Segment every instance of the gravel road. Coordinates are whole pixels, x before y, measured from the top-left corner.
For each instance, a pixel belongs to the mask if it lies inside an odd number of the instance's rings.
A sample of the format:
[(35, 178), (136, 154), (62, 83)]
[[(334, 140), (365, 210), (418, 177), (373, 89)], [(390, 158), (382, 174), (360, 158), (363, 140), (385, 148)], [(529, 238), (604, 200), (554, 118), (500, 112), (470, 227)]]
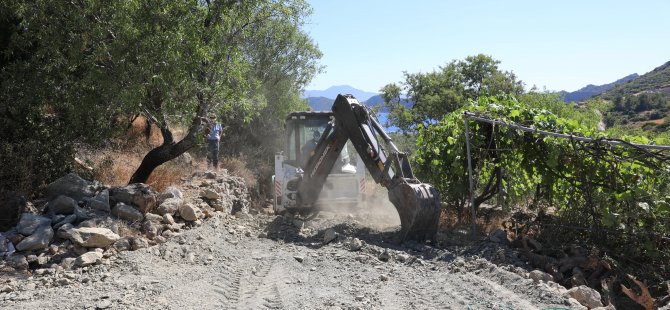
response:
[(397, 239), (397, 215), (392, 209), (358, 212), (323, 212), (310, 221), (290, 216), (276, 216), (263, 213), (234, 216), (219, 212), (199, 225), (185, 230), (165, 243), (134, 251), (126, 251), (103, 259), (101, 264), (70, 270), (48, 270), (14, 278), (3, 276), (2, 280), (9, 283), (0, 294), (0, 309), (319, 309), (580, 309), (580, 305), (561, 295), (566, 290), (551, 282), (535, 282), (528, 278), (528, 271), (516, 251), (500, 244), (488, 241), (466, 242), (467, 236), (456, 233), (446, 234), (440, 233), (435, 246), (412, 242), (399, 243)]

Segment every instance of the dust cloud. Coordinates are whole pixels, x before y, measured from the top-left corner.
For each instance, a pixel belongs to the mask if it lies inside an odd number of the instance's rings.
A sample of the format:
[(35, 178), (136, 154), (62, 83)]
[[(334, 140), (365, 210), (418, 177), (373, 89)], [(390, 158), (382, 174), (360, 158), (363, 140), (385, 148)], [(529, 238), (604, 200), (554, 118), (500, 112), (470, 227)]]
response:
[[(320, 207), (321, 212), (328, 212), (340, 215), (353, 217), (355, 220), (359, 221), (361, 225), (380, 231), (397, 228), (401, 225), (398, 213), (393, 205), (388, 198), (388, 191), (382, 187), (373, 182), (366, 182), (367, 189), (359, 203), (355, 204), (351, 203), (345, 204), (325, 204)], [(329, 195), (329, 189), (325, 188), (322, 191), (322, 195)]]

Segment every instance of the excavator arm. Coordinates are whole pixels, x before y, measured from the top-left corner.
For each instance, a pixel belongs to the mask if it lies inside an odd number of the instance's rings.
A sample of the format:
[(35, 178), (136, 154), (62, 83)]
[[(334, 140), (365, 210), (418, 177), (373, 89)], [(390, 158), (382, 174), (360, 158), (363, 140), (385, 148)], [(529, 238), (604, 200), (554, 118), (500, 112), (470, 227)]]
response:
[(302, 177), (297, 185), (297, 207), (303, 210), (313, 209), (316, 201), (334, 164), (346, 142), (350, 140), (375, 181), (389, 190), (389, 199), (398, 211), (401, 222), (401, 238), (421, 240), (433, 239), (438, 227), (440, 211), (439, 196), (436, 190), (431, 185), (421, 182), (415, 178), (406, 154), (400, 152), (375, 118), (370, 115), (368, 109), (362, 105), (351, 95), (338, 95), (332, 107), (334, 118), (328, 123), (315, 148), (313, 155), (308, 160)]

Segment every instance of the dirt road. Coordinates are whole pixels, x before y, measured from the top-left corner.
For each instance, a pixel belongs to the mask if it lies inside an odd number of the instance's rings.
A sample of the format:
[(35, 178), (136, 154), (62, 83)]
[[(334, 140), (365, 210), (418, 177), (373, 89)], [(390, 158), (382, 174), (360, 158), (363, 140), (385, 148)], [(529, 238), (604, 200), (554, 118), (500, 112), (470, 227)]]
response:
[[(220, 213), (199, 226), (187, 230), (163, 244), (131, 252), (123, 252), (103, 260), (102, 264), (69, 271), (52, 270), (24, 279), (15, 279), (11, 290), (0, 293), (3, 309), (245, 309), (571, 309), (579, 306), (562, 297), (559, 290), (544, 283), (536, 283), (525, 277), (528, 271), (514, 265), (523, 266), (513, 250), (491, 242), (461, 244), (457, 236), (441, 236), (438, 247), (415, 243), (398, 244), (394, 227), (385, 228), (376, 226), (370, 214), (343, 215), (324, 213), (310, 222), (290, 217), (263, 215), (244, 215), (240, 218)], [(325, 234), (336, 239), (324, 244)]]

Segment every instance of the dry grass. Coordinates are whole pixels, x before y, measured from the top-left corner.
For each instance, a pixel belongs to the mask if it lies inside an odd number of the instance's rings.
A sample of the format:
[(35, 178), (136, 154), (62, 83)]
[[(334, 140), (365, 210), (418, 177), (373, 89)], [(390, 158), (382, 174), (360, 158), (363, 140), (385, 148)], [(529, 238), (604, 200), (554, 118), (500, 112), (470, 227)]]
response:
[(220, 167), (227, 170), (229, 174), (237, 176), (243, 178), (245, 183), (248, 187), (253, 188), (257, 187), (257, 178), (251, 170), (247, 168), (246, 164), (246, 160), (241, 156), (239, 157), (229, 158), (225, 158), (220, 161)]
[[(120, 138), (113, 144), (114, 146), (99, 150), (87, 150), (87, 163), (93, 167), (93, 178), (107, 185), (118, 186), (127, 184), (131, 177), (142, 161), (145, 155), (153, 148), (159, 146), (162, 142), (162, 137), (158, 128), (153, 124), (149, 131), (145, 131), (146, 120), (142, 117), (138, 117), (133, 122), (124, 136)], [(171, 161), (158, 167), (150, 176), (147, 182), (154, 190), (161, 191), (170, 186), (175, 185), (180, 183), (180, 178), (190, 173), (190, 167)]]

